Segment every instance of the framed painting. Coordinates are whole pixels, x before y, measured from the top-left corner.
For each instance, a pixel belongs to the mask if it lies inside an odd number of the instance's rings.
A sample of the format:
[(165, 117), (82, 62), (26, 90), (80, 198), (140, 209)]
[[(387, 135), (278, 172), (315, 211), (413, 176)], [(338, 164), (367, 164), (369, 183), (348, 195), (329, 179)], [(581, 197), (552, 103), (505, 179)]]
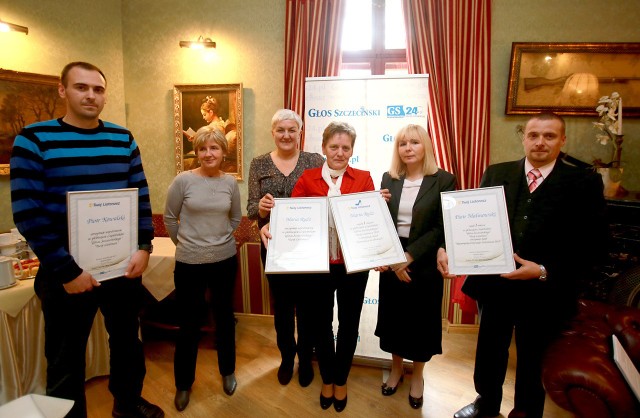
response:
[(234, 176), (239, 180), (243, 179), (242, 92), (242, 83), (236, 84), (190, 85), (175, 85), (173, 93), (175, 161), (176, 173), (195, 168), (199, 165), (193, 147), (193, 140), (196, 132), (201, 126), (209, 125), (221, 130), (227, 139), (228, 151), (221, 168), (225, 172)]
[(506, 115), (531, 114), (543, 111), (550, 111), (563, 115), (580, 115), (597, 116), (596, 108), (600, 97), (609, 96), (613, 92), (618, 92), (623, 99), (625, 117), (640, 117), (640, 43), (513, 43), (512, 47), (506, 106)]
[(54, 76), (0, 69), (0, 175), (8, 175), (10, 171), (9, 162), (14, 140), (24, 126), (40, 121), (52, 119), (64, 116), (66, 109), (65, 101), (59, 96), (57, 88), (59, 78)]

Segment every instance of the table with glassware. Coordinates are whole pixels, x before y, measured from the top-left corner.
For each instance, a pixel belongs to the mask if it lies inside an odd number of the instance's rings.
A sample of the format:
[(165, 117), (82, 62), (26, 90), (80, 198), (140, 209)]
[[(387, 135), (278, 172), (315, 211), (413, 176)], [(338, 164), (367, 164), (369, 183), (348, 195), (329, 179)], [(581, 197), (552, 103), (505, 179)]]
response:
[[(44, 320), (39, 299), (35, 295), (33, 285), (34, 279), (19, 280), (13, 286), (0, 290), (0, 405), (29, 393), (44, 394), (46, 385), (46, 360), (44, 354)], [(155, 250), (143, 275), (143, 284), (157, 300), (162, 300), (174, 290), (173, 274), (175, 246), (169, 238), (156, 238), (153, 242)], [(108, 338), (102, 314), (98, 310), (88, 342), (86, 356), (86, 379), (109, 374), (109, 357)]]

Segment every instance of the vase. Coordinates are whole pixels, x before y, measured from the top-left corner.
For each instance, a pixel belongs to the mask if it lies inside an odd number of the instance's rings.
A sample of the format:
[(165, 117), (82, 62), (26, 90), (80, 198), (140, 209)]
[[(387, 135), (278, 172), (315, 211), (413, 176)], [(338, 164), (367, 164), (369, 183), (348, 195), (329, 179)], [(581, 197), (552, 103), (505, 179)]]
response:
[(623, 168), (607, 167), (609, 168), (597, 168), (598, 173), (602, 176), (604, 187), (604, 197), (615, 197), (617, 194), (621, 184), (623, 171)]

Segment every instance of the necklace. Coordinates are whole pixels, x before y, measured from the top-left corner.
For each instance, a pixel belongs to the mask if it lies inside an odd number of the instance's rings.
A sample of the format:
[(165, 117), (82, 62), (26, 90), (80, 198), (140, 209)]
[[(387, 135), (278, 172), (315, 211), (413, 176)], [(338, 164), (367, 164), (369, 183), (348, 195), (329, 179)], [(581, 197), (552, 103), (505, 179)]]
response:
[[(219, 185), (220, 183), (220, 181), (216, 182), (216, 184), (215, 189), (207, 179), (207, 178), (208, 177), (203, 175), (202, 177), (207, 185), (212, 191), (212, 195), (215, 196), (216, 193)], [(220, 179), (220, 176), (216, 176), (216, 178)]]

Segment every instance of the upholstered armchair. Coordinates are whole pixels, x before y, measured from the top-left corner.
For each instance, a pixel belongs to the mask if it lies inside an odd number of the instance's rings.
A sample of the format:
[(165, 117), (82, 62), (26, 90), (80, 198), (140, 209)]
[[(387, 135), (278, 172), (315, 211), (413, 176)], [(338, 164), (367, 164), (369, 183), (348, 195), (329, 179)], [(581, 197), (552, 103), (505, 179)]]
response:
[(640, 369), (640, 308), (613, 305), (595, 301), (581, 300), (578, 315), (572, 320), (571, 325), (549, 348), (543, 366), (543, 383), (550, 398), (561, 407), (571, 412), (578, 417), (591, 418), (631, 418), (640, 417), (640, 406), (636, 398), (613, 360), (612, 334), (616, 335), (636, 367)]

